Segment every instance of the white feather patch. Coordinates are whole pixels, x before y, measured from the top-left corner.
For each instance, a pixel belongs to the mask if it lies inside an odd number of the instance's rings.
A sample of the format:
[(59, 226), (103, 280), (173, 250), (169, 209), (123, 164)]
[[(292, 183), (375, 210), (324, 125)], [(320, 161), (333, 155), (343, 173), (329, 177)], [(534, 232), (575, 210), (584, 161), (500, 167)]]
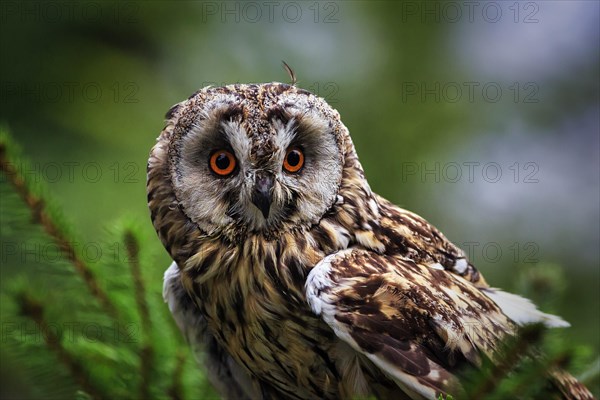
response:
[(308, 304), (316, 315), (327, 314), (324, 309), (325, 307), (330, 313), (330, 315), (324, 315), (324, 318), (332, 318), (335, 313), (335, 306), (332, 304), (333, 300), (330, 295), (326, 292), (334, 286), (334, 283), (331, 279), (330, 274), (332, 270), (332, 262), (337, 258), (343, 258), (346, 254), (350, 254), (354, 249), (350, 248), (333, 253), (327, 256), (317, 263), (307, 277), (305, 285), (305, 292)]
[(570, 324), (557, 316), (541, 312), (537, 308), (530, 300), (520, 296), (502, 291), (494, 288), (482, 289), (482, 292), (499, 306), (504, 314), (519, 325), (524, 325), (530, 323), (542, 323), (546, 326), (551, 328), (556, 327), (569, 327)]
[(321, 297), (321, 292), (326, 289), (330, 288), (333, 284), (329, 276), (331, 269), (331, 261), (338, 253), (333, 253), (322, 260), (312, 269), (307, 278), (305, 286), (305, 289), (307, 301), (313, 312), (317, 315), (321, 315), (323, 305), (323, 301)]
[(467, 261), (463, 258), (464, 259), (458, 259), (453, 267), (453, 270), (457, 273), (461, 275), (465, 272), (468, 266), (468, 265)]
[(166, 303), (178, 327), (186, 339), (192, 346), (196, 345), (194, 338), (204, 329), (199, 327), (201, 323), (201, 317), (193, 310), (187, 310), (182, 307), (181, 298), (185, 293), (181, 284), (179, 267), (174, 261), (164, 273), (163, 290), (163, 298)]
[(168, 303), (169, 307), (171, 310), (175, 300), (172, 291), (171, 285), (179, 279), (179, 269), (176, 263), (174, 261), (165, 272), (163, 282), (163, 298), (164, 302)]

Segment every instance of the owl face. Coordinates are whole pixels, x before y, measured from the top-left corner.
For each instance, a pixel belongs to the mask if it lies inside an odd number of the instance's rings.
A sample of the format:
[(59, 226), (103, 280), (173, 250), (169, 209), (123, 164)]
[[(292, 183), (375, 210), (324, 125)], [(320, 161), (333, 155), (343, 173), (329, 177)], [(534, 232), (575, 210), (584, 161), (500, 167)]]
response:
[(272, 235), (285, 228), (309, 226), (318, 222), (335, 201), (341, 180), (344, 161), (344, 140), (348, 130), (340, 123), (338, 114), (322, 100), (307, 92), (285, 84), (272, 83), (260, 85), (237, 85), (218, 88), (204, 88), (171, 110), (170, 115), (175, 125), (169, 147), (170, 171), (175, 195), (183, 212), (205, 232), (211, 234), (253, 233)]

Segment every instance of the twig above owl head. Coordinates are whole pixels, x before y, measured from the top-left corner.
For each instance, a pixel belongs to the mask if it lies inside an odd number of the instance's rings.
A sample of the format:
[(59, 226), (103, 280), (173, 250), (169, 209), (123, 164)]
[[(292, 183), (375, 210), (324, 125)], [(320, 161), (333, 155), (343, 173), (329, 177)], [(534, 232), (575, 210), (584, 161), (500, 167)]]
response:
[(285, 70), (288, 74), (289, 77), (291, 81), (290, 85), (291, 84), (292, 86), (296, 86), (297, 82), (297, 77), (294, 71), (286, 62), (282, 60), (282, 65)]
[[(167, 124), (151, 152), (148, 168), (148, 196), (155, 226), (160, 236), (162, 213), (177, 210), (181, 217), (194, 224), (206, 235), (221, 235), (231, 240), (254, 233), (273, 238), (281, 231), (308, 228), (317, 223), (339, 200), (344, 179), (354, 176), (362, 179), (362, 171), (347, 129), (340, 120), (339, 114), (322, 99), (305, 90), (286, 84), (273, 82), (262, 84), (238, 84), (221, 87), (204, 87), (167, 112)], [(173, 220), (169, 217), (169, 227)]]

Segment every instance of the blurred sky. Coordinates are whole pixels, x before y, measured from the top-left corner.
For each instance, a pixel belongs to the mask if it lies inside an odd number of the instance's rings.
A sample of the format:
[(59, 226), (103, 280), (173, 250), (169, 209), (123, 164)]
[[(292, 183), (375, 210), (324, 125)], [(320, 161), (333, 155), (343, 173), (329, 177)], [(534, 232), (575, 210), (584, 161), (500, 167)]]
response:
[[(600, 224), (599, 173), (599, 3), (595, 1), (468, 2), (197, 2), (139, 1), (109, 2), (1, 1), (0, 26), (0, 122), (10, 130), (34, 164), (31, 177), (45, 183), (81, 236), (96, 241), (110, 224), (124, 216), (133, 216), (152, 230), (145, 201), (145, 165), (149, 149), (162, 128), (166, 110), (202, 86), (241, 82), (289, 81), (280, 60), (294, 67), (300, 86), (326, 98), (339, 112), (350, 130), (373, 189), (398, 204), (421, 214), (459, 244), (472, 250), (471, 257), (493, 285), (512, 288), (515, 273), (547, 263), (564, 266), (567, 292), (554, 309), (572, 323), (575, 339), (598, 348), (600, 306), (599, 241)], [(167, 255), (156, 264), (156, 273), (161, 275), (168, 262)], [(12, 228), (3, 224), (3, 241)], [(157, 238), (146, 245), (161, 246)]]

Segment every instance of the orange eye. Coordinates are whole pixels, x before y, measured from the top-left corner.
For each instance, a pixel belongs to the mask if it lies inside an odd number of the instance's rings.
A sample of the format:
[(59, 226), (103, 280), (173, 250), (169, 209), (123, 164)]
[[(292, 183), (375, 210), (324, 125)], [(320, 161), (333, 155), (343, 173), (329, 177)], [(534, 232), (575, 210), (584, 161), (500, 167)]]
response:
[(303, 166), (304, 162), (304, 155), (302, 151), (298, 148), (293, 147), (293, 148), (288, 149), (284, 161), (283, 166), (286, 171), (292, 173), (298, 172)]
[(217, 150), (210, 156), (209, 163), (210, 169), (215, 173), (220, 176), (224, 177), (230, 175), (234, 170), (236, 166), (236, 160), (234, 156), (231, 152), (224, 150)]

